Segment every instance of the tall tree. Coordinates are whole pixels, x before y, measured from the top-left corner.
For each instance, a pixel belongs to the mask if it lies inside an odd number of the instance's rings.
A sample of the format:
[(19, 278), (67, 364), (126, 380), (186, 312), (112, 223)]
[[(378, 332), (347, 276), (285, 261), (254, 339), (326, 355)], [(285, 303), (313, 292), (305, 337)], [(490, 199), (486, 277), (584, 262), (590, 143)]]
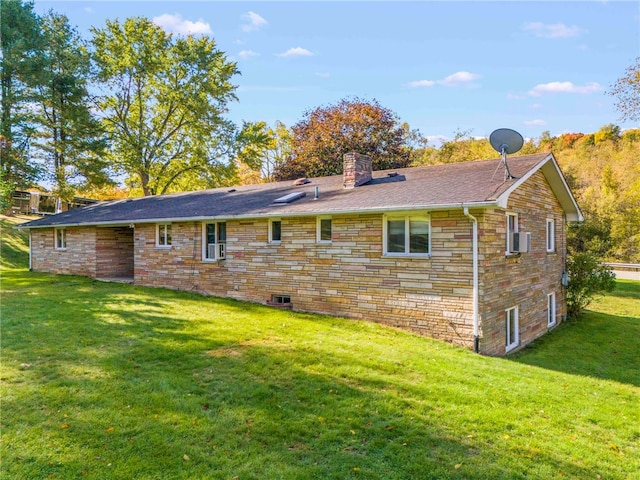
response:
[(270, 182), (275, 181), (275, 173), (290, 157), (292, 153), (292, 134), (285, 124), (276, 120), (274, 127), (268, 129), (268, 133), (270, 137), (270, 142), (264, 150), (261, 166), (261, 177), (263, 181)]
[(232, 123), (224, 118), (228, 102), (235, 100), (235, 86), (230, 83), (233, 76), (238, 74), (236, 64), (227, 60), (223, 52), (217, 49), (214, 40), (207, 37), (173, 37), (148, 19), (139, 17), (126, 19), (123, 23), (108, 20), (104, 28), (93, 30), (93, 41), (99, 78), (107, 87), (100, 102), (105, 124), (112, 142), (112, 161), (128, 174), (145, 195), (161, 194), (170, 191), (179, 179), (195, 175), (209, 177), (219, 167), (224, 169), (235, 163), (237, 151), (234, 142), (239, 133)]
[(37, 88), (37, 108), (36, 119), (38, 130), (35, 136), (34, 145), (47, 166), (54, 185), (54, 192), (63, 199), (70, 199), (79, 187), (86, 189), (107, 183), (106, 163), (103, 158), (105, 143), (99, 123), (91, 114), (87, 85), (90, 73), (90, 56), (78, 33), (69, 23), (67, 17), (51, 11), (41, 19), (43, 39), (41, 81)]
[(406, 167), (411, 163), (411, 155), (412, 149), (409, 129), (403, 127), (396, 114), (380, 105), (376, 100), (370, 101), (355, 98), (342, 100), (336, 104), (318, 108), (305, 112), (302, 120), (292, 127), (293, 137), (292, 156), (276, 168), (275, 177), (282, 180), (305, 176), (324, 176), (341, 173), (344, 153), (355, 152), (371, 156), (375, 170)]
[(2, 58), (1, 79), (2, 96), (1, 101), (0, 150), (0, 196), (5, 202), (9, 194), (15, 187), (26, 187), (37, 177), (38, 169), (29, 162), (28, 151), (30, 138), (33, 132), (31, 112), (28, 106), (33, 100), (33, 86), (38, 82), (39, 60), (39, 50), (41, 42), (38, 18), (33, 10), (33, 3), (19, 0), (1, 0), (0, 5), (0, 41)]
[(637, 57), (634, 64), (627, 68), (625, 74), (616, 81), (608, 93), (610, 95), (616, 97), (616, 107), (621, 115), (621, 120), (640, 121), (640, 57)]

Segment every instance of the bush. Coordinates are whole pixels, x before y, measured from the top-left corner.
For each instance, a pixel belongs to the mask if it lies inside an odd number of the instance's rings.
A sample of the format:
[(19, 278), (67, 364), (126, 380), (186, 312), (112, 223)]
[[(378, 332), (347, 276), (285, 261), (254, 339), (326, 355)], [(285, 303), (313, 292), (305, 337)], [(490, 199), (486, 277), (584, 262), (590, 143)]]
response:
[(567, 268), (569, 276), (569, 280), (567, 292), (567, 313), (570, 318), (577, 318), (591, 302), (595, 295), (604, 292), (611, 292), (615, 287), (615, 275), (609, 267), (600, 264), (598, 260), (594, 255), (587, 253), (577, 253), (570, 256), (567, 261)]

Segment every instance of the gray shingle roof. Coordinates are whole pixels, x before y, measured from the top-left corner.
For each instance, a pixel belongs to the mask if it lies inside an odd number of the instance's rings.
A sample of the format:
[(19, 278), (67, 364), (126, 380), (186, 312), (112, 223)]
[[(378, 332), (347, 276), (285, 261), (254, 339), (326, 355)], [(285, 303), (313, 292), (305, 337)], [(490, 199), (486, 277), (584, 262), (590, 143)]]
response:
[[(350, 189), (343, 189), (343, 175), (315, 178), (308, 184), (296, 186), (290, 181), (197, 191), (97, 203), (22, 224), (21, 228), (38, 228), (56, 226), (135, 223), (222, 218), (247, 218), (265, 216), (309, 215), (400, 210), (449, 208), (463, 204), (470, 206), (497, 206), (501, 198), (531, 174), (551, 161), (562, 178), (552, 154), (536, 154), (509, 158), (509, 168), (515, 179), (505, 181), (504, 170), (500, 159), (418, 167), (373, 172), (373, 179), (365, 185)], [(283, 205), (273, 205), (275, 199), (294, 192), (306, 192), (304, 197)], [(314, 200), (315, 187), (319, 190), (319, 200)], [(570, 199), (577, 206), (569, 192)]]

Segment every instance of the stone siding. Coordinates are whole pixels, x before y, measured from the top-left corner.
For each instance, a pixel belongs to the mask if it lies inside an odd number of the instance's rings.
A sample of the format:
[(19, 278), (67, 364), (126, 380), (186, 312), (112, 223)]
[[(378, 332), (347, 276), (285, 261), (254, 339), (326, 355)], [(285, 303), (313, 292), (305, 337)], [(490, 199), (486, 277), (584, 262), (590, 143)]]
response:
[(31, 254), (32, 270), (60, 274), (70, 274), (96, 277), (96, 268), (95, 227), (71, 227), (66, 229), (67, 249), (55, 249), (54, 228), (31, 230)]
[(181, 289), (263, 303), (270, 301), (272, 295), (290, 295), (294, 310), (330, 314), (370, 320), (407, 329), (469, 347), (472, 343), (472, 278), (470, 221), (460, 211), (432, 212), (431, 217), (431, 258), (382, 256), (382, 214), (334, 216), (331, 244), (316, 243), (316, 217), (282, 218), (282, 240), (280, 244), (268, 244), (268, 223), (266, 219), (227, 221), (226, 261), (202, 262), (201, 222), (172, 223), (173, 242), (171, 248), (155, 247), (155, 225), (137, 225), (135, 233), (135, 284)]
[[(497, 209), (485, 211), (480, 219), (480, 252), (481, 346), (481, 353), (492, 355), (505, 355), (506, 333), (505, 309), (517, 306), (519, 311), (519, 342), (522, 347), (547, 332), (547, 294), (556, 293), (556, 325), (560, 323), (562, 316), (566, 314), (565, 291), (560, 282), (564, 268), (564, 251), (566, 247), (566, 226), (562, 209), (541, 172), (537, 172), (510, 196), (506, 210)], [(531, 232), (531, 248), (529, 252), (509, 256), (505, 255), (506, 213), (518, 213), (519, 232)], [(546, 253), (546, 221), (549, 217), (555, 219), (555, 252)]]

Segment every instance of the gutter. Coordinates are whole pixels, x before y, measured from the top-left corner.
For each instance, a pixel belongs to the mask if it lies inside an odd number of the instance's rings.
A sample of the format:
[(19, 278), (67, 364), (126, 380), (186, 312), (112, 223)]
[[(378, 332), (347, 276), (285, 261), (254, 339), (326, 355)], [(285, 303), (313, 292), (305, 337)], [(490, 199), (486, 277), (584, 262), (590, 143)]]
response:
[(468, 217), (472, 222), (472, 245), (473, 279), (473, 324), (474, 346), (474, 350), (477, 354), (479, 351), (479, 292), (478, 269), (478, 226), (477, 218), (469, 213), (469, 207), (463, 205), (463, 209), (464, 215)]

